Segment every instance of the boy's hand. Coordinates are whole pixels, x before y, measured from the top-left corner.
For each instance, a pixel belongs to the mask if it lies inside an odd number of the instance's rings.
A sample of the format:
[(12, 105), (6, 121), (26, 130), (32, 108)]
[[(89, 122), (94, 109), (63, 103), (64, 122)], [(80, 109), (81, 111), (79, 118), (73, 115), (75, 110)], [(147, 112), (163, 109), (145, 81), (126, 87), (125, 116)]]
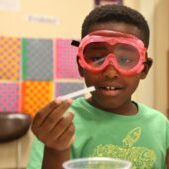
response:
[(33, 133), (37, 136), (37, 138), (43, 142), (47, 147), (54, 149), (58, 151), (63, 151), (69, 148), (71, 148), (70, 147), (74, 140), (74, 126), (72, 121), (73, 119), (73, 113), (69, 113), (65, 115), (64, 116), (64, 112), (70, 107), (72, 101), (70, 100), (63, 101), (59, 100), (50, 103), (39, 111), (36, 115), (33, 121), (32, 128)]

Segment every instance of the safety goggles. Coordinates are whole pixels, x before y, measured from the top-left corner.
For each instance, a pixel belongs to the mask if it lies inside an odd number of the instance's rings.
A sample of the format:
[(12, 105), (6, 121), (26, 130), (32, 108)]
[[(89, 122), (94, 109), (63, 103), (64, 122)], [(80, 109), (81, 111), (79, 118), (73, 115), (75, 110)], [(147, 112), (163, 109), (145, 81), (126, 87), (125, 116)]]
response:
[(120, 73), (124, 75), (132, 75), (140, 73), (143, 69), (144, 68), (144, 64), (146, 61), (146, 53), (147, 49), (145, 48), (143, 43), (141, 40), (130, 34), (105, 30), (100, 30), (102, 31), (96, 31), (89, 34), (83, 38), (79, 45), (78, 52), (79, 62), (80, 66), (87, 70), (95, 73), (103, 71), (107, 68), (107, 66), (111, 65)]

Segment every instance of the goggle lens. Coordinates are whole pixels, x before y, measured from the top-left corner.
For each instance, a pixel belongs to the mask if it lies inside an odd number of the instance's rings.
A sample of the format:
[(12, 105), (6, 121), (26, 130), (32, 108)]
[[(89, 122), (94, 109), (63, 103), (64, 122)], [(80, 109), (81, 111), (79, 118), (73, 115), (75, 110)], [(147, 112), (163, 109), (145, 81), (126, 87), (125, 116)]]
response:
[[(87, 44), (84, 49), (83, 52), (84, 59), (87, 64), (93, 67), (98, 67), (102, 66), (108, 59), (108, 62), (116, 62), (116, 63), (121, 69), (125, 70), (129, 70), (133, 68), (139, 63), (140, 57), (138, 50), (133, 46), (128, 44), (122, 43), (117, 43), (112, 45), (112, 44), (104, 42), (92, 42), (88, 44)], [(112, 57), (110, 59), (110, 55), (114, 57)]]

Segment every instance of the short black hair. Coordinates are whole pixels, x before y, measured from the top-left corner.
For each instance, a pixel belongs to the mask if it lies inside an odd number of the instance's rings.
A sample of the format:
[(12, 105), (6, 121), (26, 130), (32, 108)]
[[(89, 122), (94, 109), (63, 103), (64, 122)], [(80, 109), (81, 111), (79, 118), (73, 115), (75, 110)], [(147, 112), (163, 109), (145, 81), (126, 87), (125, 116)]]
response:
[(141, 38), (143, 41), (145, 45), (145, 47), (148, 47), (149, 43), (149, 40), (150, 32), (148, 24), (146, 20), (141, 13), (129, 7), (122, 5), (112, 5), (108, 4), (110, 5), (105, 5), (97, 7), (90, 12), (86, 17), (82, 25), (82, 30), (81, 34), (82, 38), (88, 34), (92, 26), (102, 23), (111, 22), (122, 22), (136, 26), (140, 31), (141, 33)]

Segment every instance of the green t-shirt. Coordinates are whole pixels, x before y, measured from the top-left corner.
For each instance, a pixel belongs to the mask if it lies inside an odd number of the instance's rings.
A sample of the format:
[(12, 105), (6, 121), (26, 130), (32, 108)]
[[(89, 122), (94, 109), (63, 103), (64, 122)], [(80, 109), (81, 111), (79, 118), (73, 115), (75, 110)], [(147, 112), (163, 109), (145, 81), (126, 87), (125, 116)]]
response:
[[(165, 160), (166, 156), (166, 152), (169, 147), (169, 122), (165, 116), (160, 112), (142, 104), (138, 103), (138, 114), (129, 116), (120, 115), (109, 112), (104, 111), (94, 107), (87, 102), (84, 98), (79, 98), (74, 101), (72, 106), (69, 111), (73, 111), (75, 114), (74, 120), (75, 130), (75, 141), (72, 147), (71, 156), (72, 158), (89, 157), (109, 157), (125, 159), (131, 161), (133, 165), (132, 169), (166, 169)], [(42, 161), (44, 145), (39, 141), (36, 138), (33, 143), (28, 166), (28, 169), (40, 169)]]

